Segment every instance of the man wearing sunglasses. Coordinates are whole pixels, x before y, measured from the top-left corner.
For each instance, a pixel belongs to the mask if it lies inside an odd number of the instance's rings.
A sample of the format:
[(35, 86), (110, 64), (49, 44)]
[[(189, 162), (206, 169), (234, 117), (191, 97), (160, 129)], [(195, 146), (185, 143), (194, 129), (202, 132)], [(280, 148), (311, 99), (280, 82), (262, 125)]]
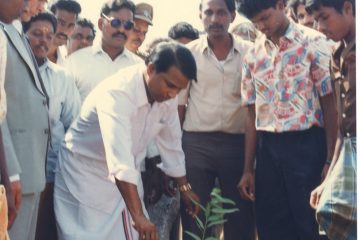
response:
[(124, 47), (126, 42), (128, 33), (134, 27), (133, 19), (135, 10), (135, 6), (132, 1), (124, 0), (113, 0), (104, 4), (101, 10), (98, 22), (98, 27), (102, 34), (100, 43), (94, 46), (82, 49), (72, 54), (67, 60), (66, 67), (76, 78), (76, 83), (80, 93), (83, 102), (85, 98), (94, 87), (104, 79), (118, 71), (118, 70), (131, 65), (142, 62), (140, 58), (133, 54)]

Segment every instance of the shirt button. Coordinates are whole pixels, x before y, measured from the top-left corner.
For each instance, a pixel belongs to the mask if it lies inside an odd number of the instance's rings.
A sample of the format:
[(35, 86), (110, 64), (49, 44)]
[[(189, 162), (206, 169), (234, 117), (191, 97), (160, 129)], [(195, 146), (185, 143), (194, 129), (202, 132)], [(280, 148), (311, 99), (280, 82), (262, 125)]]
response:
[(346, 134), (347, 137), (350, 137), (350, 133), (348, 131)]
[(46, 100), (42, 100), (44, 101), (42, 102), (45, 107), (47, 105), (47, 101)]
[(345, 98), (345, 94), (343, 92), (341, 95), (341, 98)]
[(342, 118), (346, 118), (346, 114), (344, 112), (342, 115)]
[(49, 129), (44, 129), (44, 134), (49, 134)]

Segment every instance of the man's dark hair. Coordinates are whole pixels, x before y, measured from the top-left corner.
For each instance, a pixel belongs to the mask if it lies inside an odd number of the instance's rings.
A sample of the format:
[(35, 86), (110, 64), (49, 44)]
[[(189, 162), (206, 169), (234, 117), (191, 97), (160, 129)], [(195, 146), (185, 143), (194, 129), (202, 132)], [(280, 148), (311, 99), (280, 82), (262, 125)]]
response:
[(306, 11), (310, 13), (311, 15), (312, 11), (320, 10), (319, 9), (321, 6), (334, 8), (338, 13), (342, 13), (344, 3), (347, 1), (351, 3), (353, 8), (353, 14), (355, 17), (355, 0), (307, 0), (306, 3), (305, 7)]
[(262, 11), (271, 8), (275, 8), (278, 1), (282, 1), (280, 0), (241, 0), (239, 4), (238, 5), (238, 13), (241, 14), (250, 19)]
[(79, 3), (77, 1), (71, 0), (59, 0), (51, 6), (50, 10), (52, 11), (55, 15), (57, 10), (64, 10), (68, 12), (76, 14), (77, 17), (79, 15), (81, 11), (81, 7)]
[(25, 34), (30, 28), (32, 23), (38, 21), (46, 21), (50, 22), (53, 28), (54, 32), (55, 33), (57, 29), (57, 22), (56, 18), (52, 13), (47, 11), (47, 12), (40, 13), (32, 17), (31, 18), (28, 22), (22, 22), (23, 30)]
[(86, 27), (90, 28), (91, 29), (95, 39), (96, 34), (96, 31), (93, 23), (89, 20), (85, 18), (81, 18), (77, 20), (76, 25), (78, 25), (85, 28)]
[(179, 69), (189, 80), (193, 80), (197, 81), (197, 69), (195, 60), (190, 50), (183, 45), (174, 41), (169, 42), (159, 42), (153, 49), (150, 54), (145, 60), (146, 65), (151, 63), (155, 65), (155, 69), (157, 73), (163, 72), (167, 72), (171, 66), (175, 66), (179, 68)]
[(186, 22), (180, 22), (171, 27), (168, 33), (168, 36), (172, 39), (176, 40), (183, 37), (188, 38), (192, 40), (198, 39), (199, 37), (199, 31), (196, 29), (190, 24)]
[(291, 9), (292, 9), (292, 10), (296, 17), (297, 17), (297, 9), (299, 5), (304, 5), (305, 7), (306, 3), (306, 0), (289, 0), (287, 4), (287, 7)]
[[(226, 4), (227, 8), (229, 11), (230, 12), (234, 12), (236, 9), (235, 1), (233, 0), (224, 0), (225, 4)], [(202, 0), (201, 1), (199, 8), (201, 12), (202, 9)]]
[(128, 0), (113, 0), (106, 2), (102, 7), (100, 14), (101, 17), (101, 14), (108, 15), (111, 13), (109, 12), (115, 12), (121, 9), (125, 8), (130, 10), (134, 15), (135, 13), (135, 9), (136, 9), (135, 5), (132, 1)]

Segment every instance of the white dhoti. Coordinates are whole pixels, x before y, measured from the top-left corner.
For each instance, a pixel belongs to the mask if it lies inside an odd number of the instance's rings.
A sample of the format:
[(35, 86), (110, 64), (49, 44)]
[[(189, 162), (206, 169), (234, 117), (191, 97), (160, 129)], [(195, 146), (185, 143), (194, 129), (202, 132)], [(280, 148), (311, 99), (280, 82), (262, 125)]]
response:
[[(63, 168), (61, 162), (56, 173), (54, 189), (54, 207), (58, 231), (59, 240), (138, 240), (138, 233), (132, 226), (132, 220), (121, 195), (115, 184), (108, 180), (109, 184), (114, 184), (114, 190), (110, 191), (106, 191), (106, 187), (99, 189), (98, 185), (92, 185), (91, 182), (99, 179), (94, 176), (93, 178), (87, 178), (86, 193), (91, 192), (92, 199), (85, 199), (87, 195), (81, 190), (85, 185), (85, 179), (81, 179), (83, 175), (79, 172), (75, 175), (67, 175)], [(73, 158), (71, 153), (65, 151), (60, 153), (61, 156), (59, 160), (63, 157), (70, 157), (72, 161), (82, 161), (79, 157)], [(76, 180), (76, 186), (68, 186), (67, 182), (72, 182)], [(67, 177), (64, 182), (64, 175)]]

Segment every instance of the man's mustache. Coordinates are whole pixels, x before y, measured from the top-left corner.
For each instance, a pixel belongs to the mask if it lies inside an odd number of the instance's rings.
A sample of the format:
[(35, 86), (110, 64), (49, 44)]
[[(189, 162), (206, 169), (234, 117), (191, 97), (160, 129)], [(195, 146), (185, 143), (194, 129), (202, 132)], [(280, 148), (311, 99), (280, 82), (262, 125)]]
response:
[(219, 24), (213, 24), (209, 25), (208, 29), (223, 29), (223, 26)]
[(112, 34), (112, 37), (117, 37), (122, 36), (126, 41), (127, 37), (126, 34), (121, 32), (116, 32)]

